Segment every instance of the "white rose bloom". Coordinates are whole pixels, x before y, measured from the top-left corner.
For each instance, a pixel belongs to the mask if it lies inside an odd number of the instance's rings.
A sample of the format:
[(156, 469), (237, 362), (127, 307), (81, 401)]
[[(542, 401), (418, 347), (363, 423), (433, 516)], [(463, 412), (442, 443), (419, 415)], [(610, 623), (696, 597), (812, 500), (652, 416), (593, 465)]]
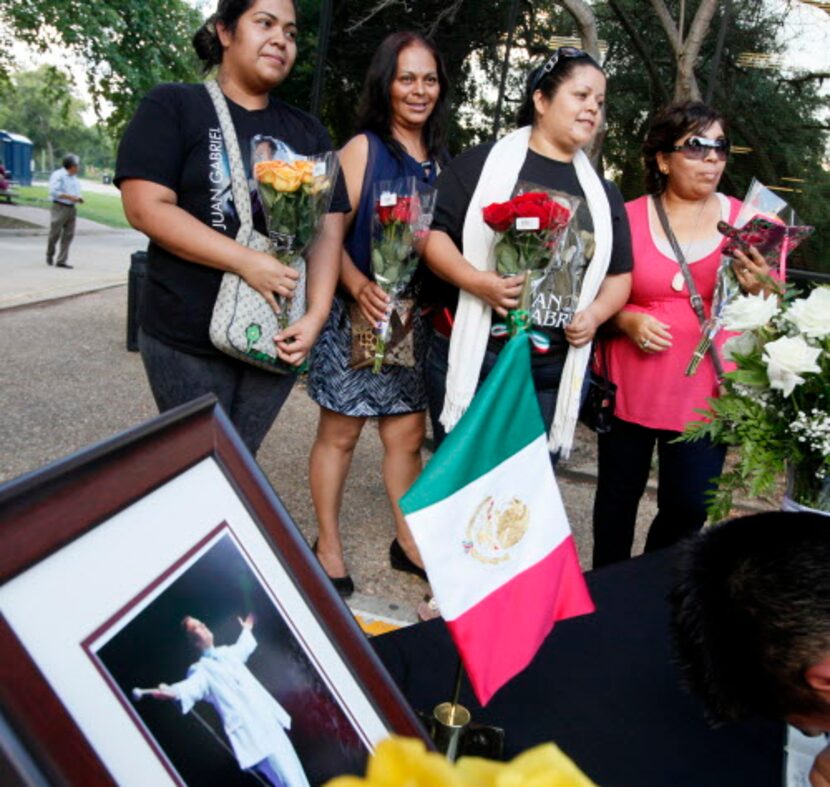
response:
[(725, 359), (731, 361), (735, 361), (735, 355), (748, 356), (757, 348), (758, 344), (755, 336), (751, 332), (747, 331), (738, 335), (730, 337), (725, 341), (722, 348), (722, 352)]
[(766, 365), (771, 388), (782, 391), (784, 396), (790, 396), (795, 386), (805, 382), (800, 373), (819, 373), (821, 370), (816, 361), (821, 352), (820, 348), (811, 347), (800, 335), (795, 337), (783, 337), (766, 344), (764, 348), (763, 360)]
[(830, 287), (825, 286), (814, 289), (806, 299), (796, 299), (792, 304), (786, 315), (786, 319), (796, 325), (800, 332), (810, 337), (820, 338), (830, 334)]
[(777, 297), (773, 295), (767, 297), (761, 292), (756, 295), (747, 295), (739, 297), (727, 305), (724, 311), (724, 325), (726, 329), (734, 331), (757, 330), (768, 322), (778, 313), (779, 309)]

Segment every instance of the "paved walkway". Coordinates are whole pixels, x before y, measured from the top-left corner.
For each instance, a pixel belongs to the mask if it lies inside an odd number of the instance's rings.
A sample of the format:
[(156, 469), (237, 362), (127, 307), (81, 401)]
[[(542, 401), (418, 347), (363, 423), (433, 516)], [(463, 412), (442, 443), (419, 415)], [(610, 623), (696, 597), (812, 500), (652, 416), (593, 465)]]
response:
[(75, 237), (70, 248), (69, 261), (73, 270), (46, 266), (45, 253), (49, 222), (49, 210), (42, 208), (16, 205), (0, 204), (0, 215), (24, 221), (32, 225), (30, 230), (0, 230), (0, 309), (47, 301), (126, 284), (131, 252), (147, 247), (146, 237), (133, 230), (116, 230), (86, 219), (77, 219)]

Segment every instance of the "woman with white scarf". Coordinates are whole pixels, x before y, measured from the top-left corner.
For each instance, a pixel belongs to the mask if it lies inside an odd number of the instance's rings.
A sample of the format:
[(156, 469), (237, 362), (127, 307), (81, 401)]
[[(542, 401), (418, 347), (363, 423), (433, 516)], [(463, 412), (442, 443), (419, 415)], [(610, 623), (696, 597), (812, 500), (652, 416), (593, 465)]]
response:
[(582, 202), (563, 242), (582, 258), (575, 261), (582, 279), (576, 304), (567, 304), (551, 290), (553, 276), (547, 276), (534, 291), (530, 309), (533, 328), (549, 338), (549, 350), (533, 352), (532, 371), (544, 421), (551, 434), (551, 451), (566, 458), (570, 450), (592, 340), (599, 326), (622, 308), (629, 295), (632, 263), (629, 230), (622, 198), (616, 187), (596, 174), (582, 148), (589, 144), (601, 121), (607, 81), (601, 68), (586, 52), (568, 47), (556, 49), (545, 64), (529, 73), (524, 103), (517, 116), (520, 128), (498, 142), (475, 147), (453, 160), (437, 181), (439, 193), (435, 216), (424, 256), (430, 268), (442, 281), (433, 281), (430, 301), (434, 304), (434, 332), (426, 362), (427, 392), (436, 445), (460, 419), (505, 342), (502, 331), (490, 329), (518, 305), (524, 276), (502, 277), (495, 270), (493, 231), (483, 222), (482, 209), (489, 204), (509, 200), (518, 180), (579, 197)]

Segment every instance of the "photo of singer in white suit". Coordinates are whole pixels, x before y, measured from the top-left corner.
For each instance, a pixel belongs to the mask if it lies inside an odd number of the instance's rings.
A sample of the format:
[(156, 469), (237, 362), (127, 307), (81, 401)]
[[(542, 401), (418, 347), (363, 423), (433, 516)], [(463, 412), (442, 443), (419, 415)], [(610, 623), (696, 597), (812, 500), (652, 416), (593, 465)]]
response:
[(162, 683), (156, 688), (143, 693), (160, 700), (179, 701), (183, 715), (189, 713), (199, 700), (210, 703), (218, 713), (240, 768), (252, 771), (275, 787), (308, 787), (309, 783), (286, 731), (291, 728), (291, 717), (251, 672), (245, 664), (258, 645), (252, 631), (254, 619), (250, 613), (245, 619), (238, 618), (242, 630), (233, 645), (215, 646), (213, 633), (206, 624), (194, 617), (186, 616), (181, 624), (190, 641), (200, 652), (200, 659), (191, 665), (184, 680), (169, 685)]

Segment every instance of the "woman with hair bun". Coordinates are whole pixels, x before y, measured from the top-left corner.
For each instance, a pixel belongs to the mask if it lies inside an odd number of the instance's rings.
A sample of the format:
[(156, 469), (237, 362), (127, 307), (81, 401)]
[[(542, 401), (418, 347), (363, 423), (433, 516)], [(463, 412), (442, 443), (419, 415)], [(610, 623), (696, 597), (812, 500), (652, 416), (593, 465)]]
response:
[(549, 350), (532, 354), (532, 373), (544, 422), (551, 431), (552, 451), (567, 453), (572, 442), (582, 380), (589, 359), (590, 345), (599, 326), (626, 304), (630, 285), (631, 256), (628, 227), (622, 198), (615, 185), (599, 177), (582, 149), (590, 143), (601, 121), (607, 80), (599, 64), (584, 51), (564, 46), (554, 51), (545, 63), (529, 72), (524, 101), (517, 119), (519, 128), (498, 142), (477, 146), (454, 159), (439, 177), (437, 207), (424, 255), (428, 265), (445, 283), (433, 289), (431, 300), (436, 305), (432, 341), (425, 363), (430, 412), (436, 443), (461, 418), (481, 381), (491, 369), (505, 340), (503, 332), (491, 331), (491, 322), (503, 321), (509, 310), (518, 308), (523, 276), (501, 277), (495, 270), (492, 233), (483, 222), (482, 209), (491, 203), (507, 201), (519, 180), (581, 198), (575, 221), (580, 237), (565, 241), (574, 249), (573, 261), (579, 305), (561, 305), (548, 276), (534, 292), (530, 313), (534, 328), (548, 335)]
[(440, 54), (431, 41), (414, 32), (397, 32), (386, 37), (373, 55), (366, 77), (355, 126), (359, 132), (343, 147), (340, 157), (353, 211), (346, 216), (348, 231), (344, 247), (338, 291), (331, 314), (312, 356), (308, 393), (320, 407), (318, 431), (310, 456), (310, 485), (320, 532), (314, 550), (339, 593), (347, 598), (353, 591), (353, 582), (345, 566), (338, 522), (343, 491), (355, 448), (367, 418), (377, 417), (383, 452), (383, 477), (395, 522), (396, 535), (389, 548), (391, 567), (425, 578), (418, 551), (397, 502), (422, 471), (420, 452), (424, 437), (426, 400), (423, 376), (423, 359), (426, 343), (424, 322), (417, 309), (412, 313), (414, 366), (384, 365), (378, 375), (369, 368), (351, 368), (351, 306), (356, 305), (369, 324), (375, 324), (385, 317), (390, 299), (373, 278), (370, 259), (371, 226), (375, 183), (411, 177), (424, 184), (432, 184), (443, 159), (448, 83)]
[[(215, 68), (219, 92), (213, 99), (206, 84), (167, 84), (157, 86), (143, 99), (120, 143), (115, 177), (129, 223), (149, 236), (148, 267), (139, 316), (139, 344), (149, 383), (161, 412), (209, 392), (214, 393), (250, 450), (255, 454), (291, 389), (296, 375), (268, 372), (217, 351), (209, 339), (209, 322), (224, 271), (235, 272), (277, 309), (276, 296), (291, 297), (297, 285), (298, 274), (272, 256), (246, 247), (235, 239), (243, 223), (233, 196), (231, 169), (220, 120), (220, 107), (226, 105), (241, 155), (246, 178), (251, 184), (250, 139), (259, 133), (281, 139), (298, 154), (309, 155), (332, 149), (330, 138), (318, 120), (276, 98), (272, 92), (289, 76), (297, 54), (297, 18), (293, 0), (219, 0), (216, 12), (194, 36), (193, 43), (206, 73)], [(299, 365), (310, 351), (328, 314), (337, 277), (345, 211), (350, 210), (345, 188), (339, 180), (319, 238), (308, 258), (308, 312), (274, 337), (278, 356), (289, 365)], [(256, 198), (252, 202), (254, 228), (266, 235), (264, 216)]]

